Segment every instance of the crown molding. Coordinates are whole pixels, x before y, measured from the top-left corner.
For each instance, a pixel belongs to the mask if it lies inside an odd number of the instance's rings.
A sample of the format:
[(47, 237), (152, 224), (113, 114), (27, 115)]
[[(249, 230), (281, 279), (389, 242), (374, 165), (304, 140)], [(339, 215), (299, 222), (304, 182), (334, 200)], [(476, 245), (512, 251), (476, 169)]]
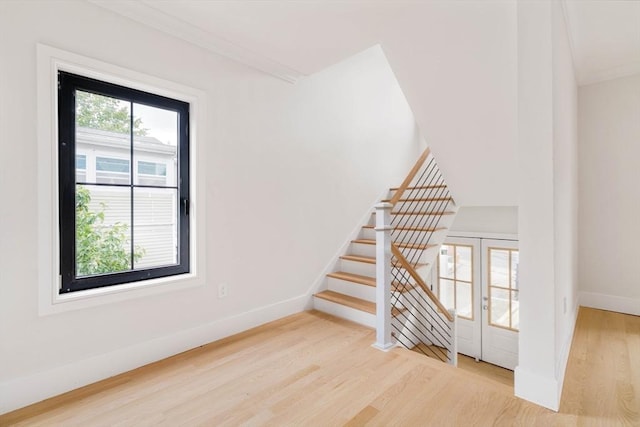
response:
[(560, 3), (568, 37), (573, 64), (574, 72), (578, 86), (584, 86), (624, 77), (640, 74), (640, 61), (629, 63), (614, 67), (610, 67), (598, 70), (584, 70), (577, 56), (577, 52), (576, 43), (573, 30), (574, 26), (569, 9), (568, 0), (560, 0)]
[(87, 0), (92, 4), (101, 7), (155, 29), (168, 34), (200, 47), (208, 51), (228, 58), (283, 80), (290, 83), (295, 83), (301, 78), (303, 74), (260, 54), (237, 45), (176, 17), (168, 14), (154, 6), (152, 1), (144, 0)]

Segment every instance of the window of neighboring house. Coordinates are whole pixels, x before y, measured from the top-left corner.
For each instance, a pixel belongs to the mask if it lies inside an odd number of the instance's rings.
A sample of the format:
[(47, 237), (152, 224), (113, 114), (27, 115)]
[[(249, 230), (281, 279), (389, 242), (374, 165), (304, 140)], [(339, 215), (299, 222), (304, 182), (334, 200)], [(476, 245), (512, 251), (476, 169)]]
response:
[(129, 184), (130, 180), (129, 159), (123, 159), (104, 157), (96, 157), (96, 183), (107, 184)]
[(78, 154), (76, 156), (76, 166), (75, 164), (76, 172), (76, 181), (79, 182), (84, 182), (86, 179), (86, 155)]
[(167, 165), (164, 163), (160, 163), (144, 161), (139, 161), (138, 164), (137, 175), (138, 183), (141, 185), (164, 185), (167, 178)]
[[(189, 104), (182, 101), (61, 71), (58, 75), (59, 183), (59, 214), (61, 293), (66, 293), (182, 274), (190, 271), (189, 218)], [(75, 154), (81, 144), (83, 152), (96, 152), (95, 163), (90, 165), (85, 154)], [(163, 161), (151, 162), (138, 158), (150, 155)], [(137, 165), (137, 176), (132, 179), (132, 165)]]

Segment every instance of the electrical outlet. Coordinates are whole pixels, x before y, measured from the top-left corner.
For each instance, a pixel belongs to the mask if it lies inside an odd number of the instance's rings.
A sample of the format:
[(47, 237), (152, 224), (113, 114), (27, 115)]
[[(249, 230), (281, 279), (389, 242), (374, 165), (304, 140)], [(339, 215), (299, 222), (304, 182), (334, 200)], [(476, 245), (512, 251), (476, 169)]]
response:
[(228, 284), (224, 283), (220, 283), (218, 287), (218, 298), (224, 298), (228, 296)]

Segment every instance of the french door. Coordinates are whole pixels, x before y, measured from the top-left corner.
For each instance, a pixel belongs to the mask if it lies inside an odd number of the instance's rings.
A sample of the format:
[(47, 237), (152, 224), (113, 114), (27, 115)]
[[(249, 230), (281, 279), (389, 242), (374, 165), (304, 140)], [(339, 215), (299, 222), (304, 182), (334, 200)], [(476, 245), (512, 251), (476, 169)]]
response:
[(473, 238), (449, 237), (442, 246), (435, 266), (432, 270), (432, 276), (438, 296), (446, 308), (455, 308), (458, 317), (457, 330), (457, 341), (459, 353), (513, 370), (517, 364), (518, 356), (519, 301), (518, 280), (518, 268), (519, 254), (516, 241)]

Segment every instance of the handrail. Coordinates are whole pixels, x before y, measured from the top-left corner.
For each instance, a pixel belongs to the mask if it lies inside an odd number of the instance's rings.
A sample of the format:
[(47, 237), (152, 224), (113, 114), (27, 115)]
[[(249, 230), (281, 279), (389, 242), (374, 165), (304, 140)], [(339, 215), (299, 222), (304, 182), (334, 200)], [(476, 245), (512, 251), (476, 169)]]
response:
[(437, 297), (426, 284), (410, 263), (406, 259), (396, 245), (392, 241), (391, 246), (392, 253), (402, 265), (402, 266), (411, 276), (428, 296), (431, 300), (436, 306), (451, 323), (454, 319), (450, 312), (444, 307)]
[(391, 205), (395, 205), (401, 197), (420, 169), (426, 160), (430, 153), (430, 148), (427, 147), (409, 173), (390, 201)]

